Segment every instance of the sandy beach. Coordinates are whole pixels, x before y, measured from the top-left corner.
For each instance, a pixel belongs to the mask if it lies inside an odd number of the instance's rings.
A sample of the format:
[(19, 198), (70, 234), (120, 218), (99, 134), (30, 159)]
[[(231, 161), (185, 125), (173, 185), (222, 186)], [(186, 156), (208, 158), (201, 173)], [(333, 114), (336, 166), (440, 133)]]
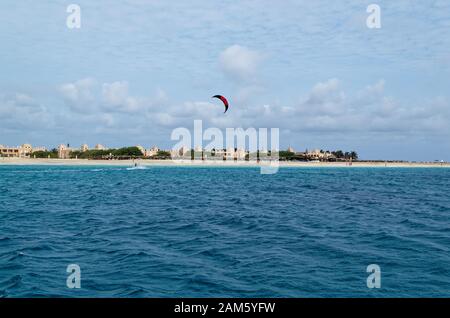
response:
[[(15, 158), (0, 158), (0, 165), (55, 165), (78, 166), (133, 166), (135, 162), (142, 166), (204, 166), (249, 167), (257, 167), (262, 165), (260, 163), (244, 161), (201, 161), (179, 160), (152, 160), (148, 159), (128, 160), (99, 160), (77, 159), (37, 159)], [(360, 167), (377, 167), (398, 168), (402, 167), (407, 168), (427, 168), (450, 167), (450, 163), (430, 162), (352, 162), (351, 164), (347, 162), (293, 162), (279, 161), (279, 167), (341, 167), (345, 168)]]

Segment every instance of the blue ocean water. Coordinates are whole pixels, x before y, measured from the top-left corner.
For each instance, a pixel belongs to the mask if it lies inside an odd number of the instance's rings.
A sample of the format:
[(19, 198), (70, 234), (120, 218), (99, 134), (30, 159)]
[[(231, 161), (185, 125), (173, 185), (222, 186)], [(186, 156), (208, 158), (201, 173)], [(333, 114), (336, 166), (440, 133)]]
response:
[[(450, 297), (450, 169), (370, 168), (282, 168), (277, 175), (261, 175), (258, 168), (150, 167), (144, 170), (128, 170), (124, 167), (0, 166), (0, 296), (7, 297), (213, 297), (411, 297), (415, 296)], [(69, 289), (66, 285), (68, 264), (78, 264), (81, 269), (81, 289)], [(371, 263), (381, 267), (381, 289), (368, 289), (366, 268)]]

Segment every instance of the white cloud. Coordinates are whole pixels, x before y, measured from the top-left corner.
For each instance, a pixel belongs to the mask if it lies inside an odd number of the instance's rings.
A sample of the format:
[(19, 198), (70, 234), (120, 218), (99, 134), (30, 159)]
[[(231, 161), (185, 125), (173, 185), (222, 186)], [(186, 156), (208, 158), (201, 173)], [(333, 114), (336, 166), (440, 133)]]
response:
[(143, 104), (142, 106), (143, 101), (140, 101), (136, 98), (129, 95), (129, 87), (128, 82), (124, 81), (117, 81), (119, 82), (108, 83), (102, 84), (102, 97), (103, 105), (106, 109), (111, 111), (128, 112), (135, 112), (142, 110)]
[(334, 78), (324, 82), (317, 83), (312, 89), (305, 100), (301, 101), (297, 108), (298, 112), (305, 114), (328, 115), (336, 115), (343, 112), (347, 106), (345, 102), (346, 97), (344, 92), (341, 89), (341, 84), (339, 80)]
[(122, 81), (120, 82), (114, 82), (110, 84), (108, 83), (103, 84), (102, 89), (102, 96), (103, 98), (107, 103), (115, 106), (123, 103), (127, 101), (128, 95), (128, 82)]
[(257, 51), (238, 45), (234, 45), (229, 47), (222, 52), (219, 57), (219, 62), (222, 69), (226, 74), (235, 79), (242, 80), (251, 80), (255, 75), (260, 65), (264, 58), (262, 54)]
[(88, 112), (93, 105), (92, 101), (93, 102), (95, 98), (93, 91), (98, 83), (94, 79), (90, 78), (86, 78), (77, 81), (73, 83), (66, 83), (59, 86), (59, 90), (63, 97), (66, 102), (73, 111), (80, 112)]
[(311, 130), (317, 130), (341, 132), (353, 131), (361, 135), (369, 133), (390, 133), (404, 136), (432, 132), (442, 134), (449, 131), (449, 126), (443, 122), (450, 120), (450, 103), (444, 97), (436, 100), (418, 102), (413, 105), (406, 105), (392, 97), (385, 95), (384, 90), (385, 82), (381, 80), (374, 84), (366, 87), (360, 91), (347, 94), (340, 88), (341, 84), (336, 78), (314, 86), (308, 97), (295, 108), (297, 115), (293, 117), (292, 110), (288, 115), (295, 120), (295, 124), (289, 119), (285, 117), (287, 125), (295, 129), (295, 125), (300, 130), (304, 127)]
[(13, 95), (0, 95), (0, 128), (11, 130), (36, 129), (43, 129), (53, 124), (52, 116), (47, 109), (27, 94), (18, 93)]
[(142, 97), (132, 96), (129, 91), (129, 83), (126, 81), (117, 81), (110, 83), (103, 83), (99, 86), (97, 80), (90, 78), (86, 78), (70, 83), (61, 84), (58, 88), (64, 100), (69, 107), (71, 111), (86, 115), (100, 112), (107, 113), (143, 113), (147, 112), (149, 108), (155, 108), (163, 104), (168, 100), (166, 94), (162, 89), (158, 89), (154, 97)]

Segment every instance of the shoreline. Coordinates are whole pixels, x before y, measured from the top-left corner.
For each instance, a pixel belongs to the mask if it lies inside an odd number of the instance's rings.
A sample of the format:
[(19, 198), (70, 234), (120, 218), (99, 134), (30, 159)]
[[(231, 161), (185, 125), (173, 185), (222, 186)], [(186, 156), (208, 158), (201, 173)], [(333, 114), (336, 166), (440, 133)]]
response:
[[(135, 162), (142, 166), (175, 166), (218, 167), (260, 167), (265, 165), (261, 163), (243, 161), (201, 161), (179, 160), (180, 161), (164, 160), (141, 159), (133, 160), (99, 160), (77, 159), (39, 159), (17, 158), (0, 158), (0, 166), (5, 165), (14, 165), (18, 166), (33, 165), (66, 166), (133, 166)], [(371, 167), (384, 168), (450, 168), (450, 163), (428, 162), (353, 162), (350, 166), (348, 162), (293, 162), (279, 161), (279, 167), (340, 167), (345, 168), (360, 167), (369, 168)]]

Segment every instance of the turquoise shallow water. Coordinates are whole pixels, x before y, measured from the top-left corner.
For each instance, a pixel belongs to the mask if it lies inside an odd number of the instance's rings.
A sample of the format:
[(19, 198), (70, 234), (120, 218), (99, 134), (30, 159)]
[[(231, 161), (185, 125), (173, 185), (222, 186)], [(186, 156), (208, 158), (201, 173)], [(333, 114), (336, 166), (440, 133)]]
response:
[[(131, 171), (123, 167), (0, 166), (0, 297), (28, 297), (58, 296), (69, 297), (222, 297), (400, 297), (405, 296), (450, 297), (450, 169), (318, 168), (285, 168), (275, 175), (260, 175), (257, 168), (224, 168), (156, 167)], [(374, 263), (381, 267), (381, 289), (371, 290), (366, 287), (366, 266)], [(66, 288), (66, 266), (74, 263), (81, 267), (81, 289)]]

